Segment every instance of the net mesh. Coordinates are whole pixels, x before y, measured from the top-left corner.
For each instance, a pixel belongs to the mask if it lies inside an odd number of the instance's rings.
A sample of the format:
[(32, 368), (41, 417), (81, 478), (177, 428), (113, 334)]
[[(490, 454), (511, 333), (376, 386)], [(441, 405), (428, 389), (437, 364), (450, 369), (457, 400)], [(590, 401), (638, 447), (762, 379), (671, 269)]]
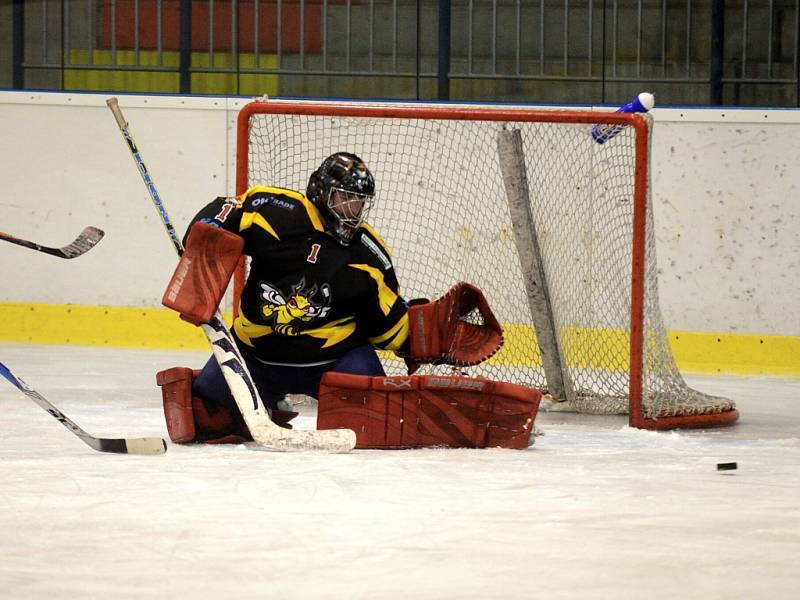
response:
[[(547, 389), (514, 237), (497, 150), (497, 131), (511, 127), (521, 130), (533, 216), (544, 265), (556, 331), (565, 362), (565, 384), (575, 391), (572, 407), (581, 412), (611, 414), (628, 412), (630, 352), (631, 270), (635, 136), (630, 126), (601, 146), (590, 137), (591, 124), (529, 122), (523, 112), (515, 123), (476, 120), (351, 117), (256, 113), (249, 118), (248, 185), (270, 185), (304, 191), (309, 174), (329, 155), (340, 150), (359, 154), (376, 177), (377, 199), (369, 220), (390, 246), (404, 298), (442, 296), (456, 281), (469, 281), (483, 290), (505, 331), (505, 346), (486, 363), (460, 372)], [(652, 203), (648, 193), (646, 244), (642, 412), (647, 418), (718, 413), (734, 409), (733, 402), (689, 389), (676, 367), (659, 308)], [(404, 374), (405, 363), (389, 355), (382, 357), (388, 374)], [(448, 372), (448, 366), (427, 366), (427, 372)]]

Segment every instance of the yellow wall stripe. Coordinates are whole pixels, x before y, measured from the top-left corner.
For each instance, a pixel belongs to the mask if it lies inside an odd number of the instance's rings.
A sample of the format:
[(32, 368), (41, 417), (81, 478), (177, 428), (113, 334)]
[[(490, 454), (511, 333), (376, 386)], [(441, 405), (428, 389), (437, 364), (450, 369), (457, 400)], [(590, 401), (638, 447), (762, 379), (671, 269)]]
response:
[(0, 319), (3, 324), (0, 328), (0, 342), (27, 342), (41, 344), (71, 344), (93, 346), (174, 349), (208, 349), (208, 344), (201, 330), (181, 320), (175, 311), (164, 308), (147, 308), (100, 306), (0, 303)]
[(757, 374), (795, 376), (800, 375), (800, 336), (757, 335), (749, 334), (720, 334), (697, 332), (671, 331), (669, 335), (669, 340), (679, 368), (687, 372), (706, 373)]
[[(0, 303), (0, 343), (70, 344), (94, 346), (203, 350), (209, 348), (201, 330), (181, 320), (175, 312), (165, 308), (149, 308), (102, 306), (13, 303)], [(669, 333), (669, 341), (679, 368), (686, 373), (722, 373), (755, 375), (800, 376), (800, 336), (786, 336), (673, 331)], [(504, 362), (539, 361), (534, 349), (523, 350), (530, 345), (520, 343), (522, 337), (530, 334), (529, 327), (509, 324), (505, 326), (506, 346), (504, 353), (513, 350)], [(226, 315), (229, 323), (232, 316)]]

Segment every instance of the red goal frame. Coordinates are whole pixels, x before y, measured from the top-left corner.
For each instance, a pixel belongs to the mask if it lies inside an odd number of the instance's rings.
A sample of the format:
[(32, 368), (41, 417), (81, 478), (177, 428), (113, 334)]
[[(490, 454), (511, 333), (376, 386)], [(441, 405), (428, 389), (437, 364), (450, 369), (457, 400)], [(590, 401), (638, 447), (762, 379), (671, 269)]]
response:
[[(644, 359), (645, 250), (649, 176), (649, 126), (640, 114), (613, 112), (558, 110), (533, 110), (524, 108), (447, 106), (426, 104), (421, 105), (285, 101), (251, 101), (240, 110), (237, 123), (236, 164), (236, 194), (243, 194), (248, 187), (248, 151), (250, 120), (252, 116), (264, 114), (284, 114), (341, 117), (358, 117), (413, 120), (421, 119), (496, 121), (529, 121), (630, 126), (635, 131), (635, 156), (631, 277), (629, 424), (633, 427), (651, 429), (698, 428), (731, 424), (740, 414), (735, 410), (719, 413), (651, 419), (644, 417), (642, 406)], [(238, 306), (238, 300), (244, 281), (244, 268), (236, 273), (234, 285), (234, 312)]]

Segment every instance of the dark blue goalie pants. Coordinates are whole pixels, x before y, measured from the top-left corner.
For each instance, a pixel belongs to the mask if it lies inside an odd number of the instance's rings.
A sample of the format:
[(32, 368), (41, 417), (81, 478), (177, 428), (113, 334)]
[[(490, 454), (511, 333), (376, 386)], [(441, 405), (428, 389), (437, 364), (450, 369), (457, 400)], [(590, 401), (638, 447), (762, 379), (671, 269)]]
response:
[[(265, 363), (256, 358), (248, 347), (240, 344), (239, 348), (264, 403), (271, 409), (277, 408), (277, 403), (288, 394), (301, 394), (318, 398), (320, 382), (324, 373), (330, 371), (353, 374), (375, 376), (386, 375), (384, 370), (373, 347), (367, 345), (358, 347), (352, 350), (338, 360), (320, 365), (306, 366), (293, 366)], [(193, 393), (211, 402), (239, 412), (216, 359), (212, 355), (194, 381), (192, 389)]]

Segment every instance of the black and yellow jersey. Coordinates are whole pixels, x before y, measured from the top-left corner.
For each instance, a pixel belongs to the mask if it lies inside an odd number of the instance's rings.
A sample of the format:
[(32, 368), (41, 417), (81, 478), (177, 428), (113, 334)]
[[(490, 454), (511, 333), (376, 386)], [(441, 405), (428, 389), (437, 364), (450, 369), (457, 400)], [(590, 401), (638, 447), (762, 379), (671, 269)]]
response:
[(363, 223), (349, 246), (342, 246), (326, 231), (320, 214), (312, 202), (299, 192), (275, 187), (255, 187), (234, 198), (217, 198), (200, 211), (193, 222), (200, 220), (239, 234), (245, 241), (244, 252), (251, 257), (249, 272), (240, 300), (239, 315), (235, 320), (233, 330), (238, 339), (254, 349), (257, 357), (268, 362), (292, 364), (309, 364), (338, 359), (355, 347), (367, 344), (386, 350), (399, 350), (408, 337), (407, 304), (400, 294), (390, 252), (383, 240), (368, 224)]

